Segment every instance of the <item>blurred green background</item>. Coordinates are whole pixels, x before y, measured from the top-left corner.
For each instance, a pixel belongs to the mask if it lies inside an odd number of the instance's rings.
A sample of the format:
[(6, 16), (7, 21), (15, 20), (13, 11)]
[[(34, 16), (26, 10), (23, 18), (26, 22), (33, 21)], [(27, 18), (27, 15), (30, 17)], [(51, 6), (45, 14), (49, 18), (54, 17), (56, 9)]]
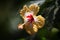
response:
[[(59, 16), (60, 14), (60, 4), (59, 0), (0, 0), (0, 36), (1, 38), (0, 39), (3, 40), (60, 40), (60, 34), (59, 36), (60, 32), (60, 20), (59, 22), (60, 18)], [(33, 3), (38, 4), (41, 8), (38, 14), (36, 15), (42, 15), (46, 20), (44, 27), (41, 29), (39, 29), (39, 30), (36, 34), (31, 36), (27, 33), (26, 32), (25, 30), (18, 30), (17, 27), (18, 23), (23, 23), (23, 19), (21, 17), (19, 13), (19, 10), (22, 9), (23, 5), (26, 5), (24, 4), (29, 5)]]

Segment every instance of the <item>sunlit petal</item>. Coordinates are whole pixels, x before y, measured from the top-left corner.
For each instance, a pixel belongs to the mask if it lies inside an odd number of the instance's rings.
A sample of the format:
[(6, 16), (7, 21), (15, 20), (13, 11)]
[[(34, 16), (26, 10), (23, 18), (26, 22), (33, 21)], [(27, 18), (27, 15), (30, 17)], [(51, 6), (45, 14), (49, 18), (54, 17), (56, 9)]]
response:
[(25, 15), (24, 17), (25, 13), (30, 11), (28, 7), (26, 6), (28, 5), (24, 5), (23, 8), (22, 10), (21, 8), (20, 14), (24, 19)]
[(32, 3), (29, 7), (30, 10), (34, 12), (34, 16), (35, 14), (36, 16), (39, 11), (40, 7), (37, 5), (33, 4)]
[(36, 24), (38, 25), (38, 28), (42, 28), (44, 26), (45, 22), (45, 18), (40, 15), (38, 16), (37, 17), (38, 22), (37, 20)]

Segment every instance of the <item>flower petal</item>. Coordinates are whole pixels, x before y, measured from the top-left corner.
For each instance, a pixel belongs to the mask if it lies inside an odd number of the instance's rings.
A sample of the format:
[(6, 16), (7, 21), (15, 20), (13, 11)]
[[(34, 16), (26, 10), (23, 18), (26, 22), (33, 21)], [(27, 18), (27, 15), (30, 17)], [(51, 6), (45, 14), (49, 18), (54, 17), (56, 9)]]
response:
[(36, 25), (32, 24), (32, 27), (31, 25), (27, 25), (27, 27), (25, 24), (25, 28), (28, 34), (29, 33), (31, 35), (35, 34), (38, 30)]
[(23, 8), (22, 10), (21, 8), (20, 15), (24, 18), (25, 17), (25, 15), (24, 17), (25, 13), (30, 11), (27, 6), (28, 5), (24, 5)]
[(39, 27), (37, 28), (42, 28), (44, 26), (45, 22), (45, 18), (40, 15), (38, 16), (37, 17), (38, 22), (34, 23)]
[(32, 3), (29, 7), (30, 10), (34, 12), (34, 16), (35, 14), (36, 16), (39, 11), (40, 7), (37, 5), (33, 4)]
[(38, 30), (37, 25), (33, 24), (33, 28), (34, 32), (37, 32)]

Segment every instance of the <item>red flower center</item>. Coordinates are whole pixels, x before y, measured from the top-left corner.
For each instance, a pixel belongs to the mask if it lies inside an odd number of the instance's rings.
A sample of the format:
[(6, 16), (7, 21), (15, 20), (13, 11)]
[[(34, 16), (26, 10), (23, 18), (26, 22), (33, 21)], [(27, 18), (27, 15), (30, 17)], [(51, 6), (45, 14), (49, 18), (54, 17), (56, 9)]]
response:
[(28, 20), (28, 21), (32, 23), (33, 20), (34, 22), (34, 19), (32, 15), (31, 14), (27, 16)]

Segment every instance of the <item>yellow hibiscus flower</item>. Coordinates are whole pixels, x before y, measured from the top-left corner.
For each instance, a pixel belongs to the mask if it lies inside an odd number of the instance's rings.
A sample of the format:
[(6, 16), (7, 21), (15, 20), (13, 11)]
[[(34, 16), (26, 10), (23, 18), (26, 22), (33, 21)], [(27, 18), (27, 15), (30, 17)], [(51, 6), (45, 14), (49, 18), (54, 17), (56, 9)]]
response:
[(23, 19), (24, 19), (24, 23), (23, 24), (19, 24), (18, 27), (18, 29), (25, 29), (27, 33), (29, 33), (31, 35), (35, 34), (38, 30), (39, 29), (43, 27), (45, 23), (45, 18), (40, 15), (36, 16), (39, 11), (40, 7), (38, 5), (32, 4), (31, 4), (28, 8), (26, 4), (25, 6), (24, 4), (23, 9), (20, 10), (20, 14)]

